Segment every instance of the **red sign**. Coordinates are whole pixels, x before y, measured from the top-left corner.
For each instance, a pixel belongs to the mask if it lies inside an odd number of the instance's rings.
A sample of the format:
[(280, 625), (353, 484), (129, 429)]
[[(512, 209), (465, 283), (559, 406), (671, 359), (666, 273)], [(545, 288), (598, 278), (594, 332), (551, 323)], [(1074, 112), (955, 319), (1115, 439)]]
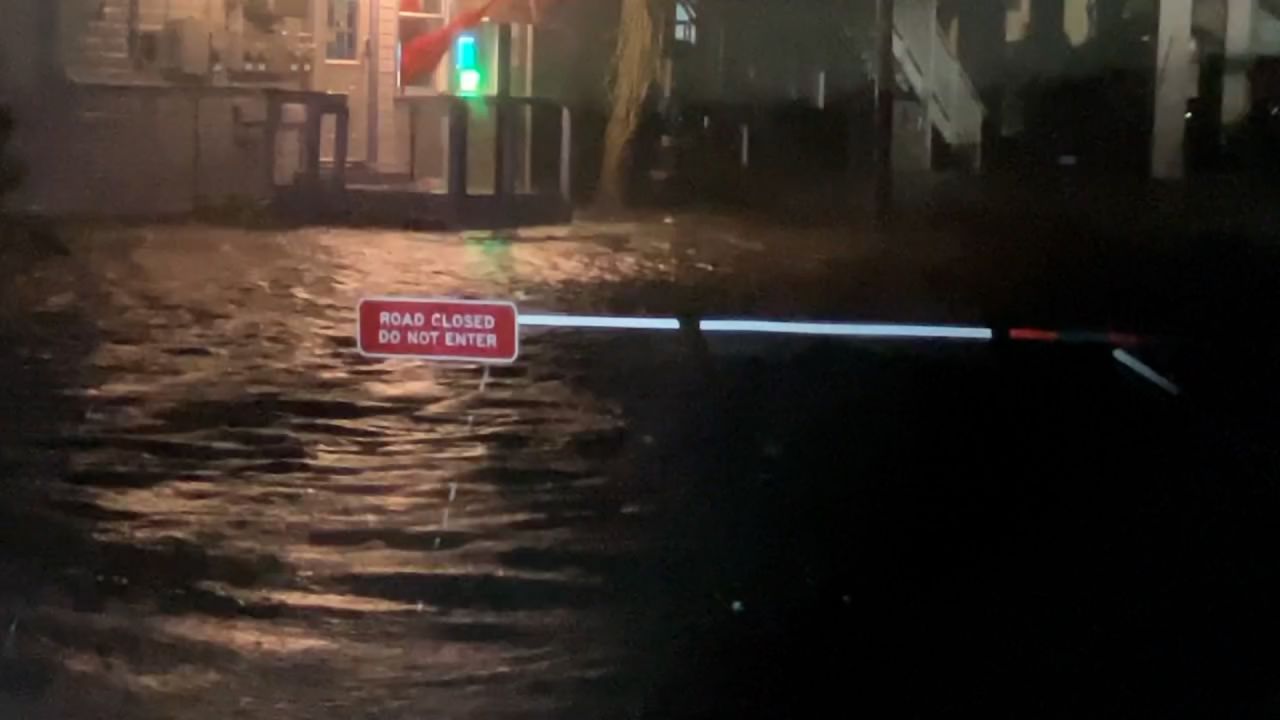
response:
[(364, 355), (378, 357), (408, 357), (431, 360), (477, 363), (511, 363), (519, 354), (518, 311), (514, 304), (503, 302), (398, 298), (369, 298), (361, 301), (358, 310), (357, 335), (360, 352)]

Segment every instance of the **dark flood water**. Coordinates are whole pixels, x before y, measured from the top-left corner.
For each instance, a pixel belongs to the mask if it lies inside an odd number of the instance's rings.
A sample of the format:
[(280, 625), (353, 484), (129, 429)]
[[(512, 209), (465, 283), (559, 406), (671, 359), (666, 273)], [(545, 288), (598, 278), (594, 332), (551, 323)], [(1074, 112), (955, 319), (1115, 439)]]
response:
[[(664, 229), (642, 235), (599, 228), (504, 239), (320, 230), (280, 233), (171, 227), (96, 231), (67, 239), (67, 252), (29, 252), (4, 286), (0, 454), (8, 499), (0, 513), (1, 715), (29, 718), (715, 718), (816, 716), (825, 701), (891, 718), (986, 709), (1019, 717), (1265, 715), (1276, 708), (1280, 664), (1265, 651), (1277, 637), (1274, 467), (1191, 411), (1121, 372), (1103, 350), (998, 350), (974, 346), (712, 344), (710, 356), (677, 335), (527, 334), (519, 364), (496, 370), (482, 390), (479, 369), (360, 358), (353, 339), (355, 303), (365, 294), (510, 298), (527, 310), (642, 312), (705, 301), (702, 280), (746, 268), (719, 302), (745, 310), (772, 272), (753, 243), (732, 238), (685, 248)], [(915, 311), (942, 321), (965, 315), (954, 303), (919, 301)], [(791, 265), (815, 273), (833, 260), (816, 254)]]
[(537, 305), (563, 287), (634, 274), (642, 259), (615, 256), (607, 246), (549, 240), (517, 246), (493, 240), (314, 231), (282, 235), (197, 228), (158, 228), (99, 233), (70, 241), (70, 257), (44, 257), (11, 282), (4, 415), (8, 472), (25, 495), (23, 505), (6, 508), (7, 592), (20, 595), (12, 659), (50, 660), (62, 666), (41, 699), (49, 717), (98, 716), (97, 699), (81, 711), (81, 686), (107, 693), (113, 717), (492, 717), (550, 717), (575, 694), (557, 690), (600, 679), (615, 665), (619, 649), (604, 599), (618, 591), (603, 586), (593, 566), (627, 555), (631, 526), (649, 510), (642, 495), (631, 497), (611, 485), (607, 465), (623, 453), (627, 430), (615, 402), (592, 396), (574, 381), (594, 359), (566, 344), (529, 336), (519, 366), (496, 370), (482, 393), (479, 369), (361, 359), (354, 350), (353, 307), (364, 294), (506, 297)]

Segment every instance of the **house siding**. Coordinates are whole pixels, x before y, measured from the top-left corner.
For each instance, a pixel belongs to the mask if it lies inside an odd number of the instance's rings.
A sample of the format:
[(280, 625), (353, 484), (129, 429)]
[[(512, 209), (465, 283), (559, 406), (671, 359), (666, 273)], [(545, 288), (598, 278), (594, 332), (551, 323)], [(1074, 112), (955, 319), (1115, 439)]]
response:
[(397, 83), (396, 53), (399, 30), (399, 3), (395, 0), (372, 0), (380, 3), (378, 18), (378, 35), (375, 45), (377, 60), (376, 82), (377, 128), (377, 167), (382, 172), (399, 173), (408, 172), (407, 141), (402, 142), (395, 110), (395, 98), (398, 90)]

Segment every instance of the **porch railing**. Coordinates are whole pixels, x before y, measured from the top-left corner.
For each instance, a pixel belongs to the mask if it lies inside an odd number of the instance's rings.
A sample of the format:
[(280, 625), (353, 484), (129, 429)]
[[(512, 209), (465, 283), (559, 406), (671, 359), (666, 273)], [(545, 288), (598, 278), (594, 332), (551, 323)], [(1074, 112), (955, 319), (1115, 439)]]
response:
[(556, 196), (565, 203), (571, 200), (572, 122), (570, 111), (560, 103), (541, 98), (517, 97), (463, 97), (448, 95), (399, 98), (408, 107), (410, 180), (442, 191), (457, 199), (478, 195), (509, 196), (525, 195)]

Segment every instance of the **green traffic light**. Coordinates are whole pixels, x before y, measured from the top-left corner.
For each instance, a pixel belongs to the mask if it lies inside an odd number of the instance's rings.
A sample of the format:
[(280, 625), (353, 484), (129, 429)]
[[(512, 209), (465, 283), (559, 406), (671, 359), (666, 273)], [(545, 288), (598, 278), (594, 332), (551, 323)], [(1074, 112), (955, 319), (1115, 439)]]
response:
[(457, 41), (455, 51), (455, 63), (457, 71), (457, 85), (459, 94), (466, 95), (477, 95), (481, 89), (483, 78), (478, 68), (478, 55), (476, 38), (472, 35), (461, 35)]
[(481, 76), (479, 72), (475, 70), (462, 70), (459, 75), (459, 89), (462, 94), (474, 94), (478, 93), (481, 85)]

